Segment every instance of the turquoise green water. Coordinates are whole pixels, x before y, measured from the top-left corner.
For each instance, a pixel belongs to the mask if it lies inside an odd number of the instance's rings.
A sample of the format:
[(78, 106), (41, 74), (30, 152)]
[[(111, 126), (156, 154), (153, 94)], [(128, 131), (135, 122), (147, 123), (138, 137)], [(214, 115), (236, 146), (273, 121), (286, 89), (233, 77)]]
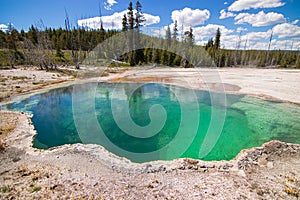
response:
[[(264, 100), (242, 95), (226, 95), (226, 103), (211, 103), (214, 95), (218, 97), (219, 94), (205, 91), (195, 91), (179, 87), (151, 83), (147, 84), (123, 83), (114, 84), (104, 83), (98, 83), (96, 90), (92, 90), (94, 83), (88, 83), (74, 90), (74, 86), (50, 90), (45, 93), (37, 94), (20, 101), (2, 106), (2, 109), (19, 110), (33, 113), (32, 121), (38, 133), (34, 141), (34, 147), (44, 149), (65, 144), (82, 143), (95, 143), (101, 145), (110, 151), (120, 156), (126, 157), (135, 162), (143, 162), (153, 160), (168, 160), (180, 157), (200, 158), (204, 160), (228, 160), (234, 158), (242, 149), (259, 146), (266, 142), (274, 139), (287, 142), (300, 143), (300, 106)], [(209, 146), (207, 154), (200, 154), (201, 149)], [(210, 134), (215, 136), (205, 139)]]

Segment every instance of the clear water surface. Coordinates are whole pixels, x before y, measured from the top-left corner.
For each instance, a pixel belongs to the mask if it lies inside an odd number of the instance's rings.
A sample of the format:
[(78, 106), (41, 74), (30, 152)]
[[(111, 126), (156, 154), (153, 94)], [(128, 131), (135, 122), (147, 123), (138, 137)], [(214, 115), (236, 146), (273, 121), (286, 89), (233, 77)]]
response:
[[(204, 91), (191, 91), (197, 96), (197, 101), (191, 101), (187, 92), (191, 90), (182, 87), (150, 83), (138, 85), (134, 83), (98, 83), (93, 104), (89, 106), (89, 102), (82, 102), (84, 109), (76, 116), (87, 122), (86, 126), (80, 128), (86, 133), (78, 134), (78, 126), (74, 121), (74, 112), (72, 105), (73, 86), (54, 89), (47, 92), (33, 95), (18, 102), (3, 105), (2, 109), (25, 111), (33, 114), (32, 121), (38, 133), (34, 140), (34, 147), (44, 149), (65, 144), (82, 143), (97, 143), (112, 152), (120, 156), (124, 156), (135, 162), (143, 162), (153, 160), (168, 160), (181, 157), (199, 158), (199, 152), (212, 120), (211, 115), (213, 106), (211, 102), (211, 93)], [(267, 101), (243, 95), (226, 95), (227, 104), (222, 106), (218, 105), (213, 109), (226, 111), (225, 120), (220, 136), (210, 153), (200, 159), (207, 160), (228, 160), (233, 158), (243, 149), (259, 146), (268, 141), (273, 140), (295, 143), (300, 143), (300, 106), (272, 101)], [(133, 136), (125, 132), (132, 129), (132, 124), (128, 123), (128, 127), (120, 128), (114, 117), (126, 122), (128, 116), (124, 114), (128, 108), (131, 120), (137, 125), (143, 127), (148, 125), (151, 121), (149, 113), (152, 107), (157, 104), (163, 106), (166, 116), (165, 121), (159, 131), (150, 137)], [(180, 145), (188, 145), (184, 141), (174, 144), (178, 146), (171, 151), (159, 152), (160, 149), (167, 146), (175, 138), (179, 129), (183, 130), (184, 137), (191, 141), (186, 148), (180, 148)], [(103, 140), (95, 134), (95, 126), (100, 126), (107, 140)], [(84, 89), (78, 91), (82, 97), (87, 97), (92, 92), (85, 89), (92, 83), (86, 83)], [(92, 115), (96, 116), (98, 123), (90, 125)], [(158, 152), (154, 156), (142, 156), (154, 151)], [(160, 114), (152, 115), (159, 120), (155, 123), (159, 123)], [(195, 134), (192, 134), (195, 124), (197, 128)], [(191, 115), (193, 111), (200, 115)], [(177, 149), (184, 152), (175, 153)], [(184, 98), (178, 99), (178, 94)], [(113, 148), (111, 143), (119, 148)], [(114, 105), (114, 114), (111, 110)], [(173, 94), (176, 89), (177, 96)], [(196, 116), (200, 119), (192, 119)], [(132, 152), (127, 154), (121, 152)], [(183, 117), (188, 118), (183, 121)], [(132, 156), (132, 154), (141, 156)], [(191, 114), (183, 114), (183, 112)]]

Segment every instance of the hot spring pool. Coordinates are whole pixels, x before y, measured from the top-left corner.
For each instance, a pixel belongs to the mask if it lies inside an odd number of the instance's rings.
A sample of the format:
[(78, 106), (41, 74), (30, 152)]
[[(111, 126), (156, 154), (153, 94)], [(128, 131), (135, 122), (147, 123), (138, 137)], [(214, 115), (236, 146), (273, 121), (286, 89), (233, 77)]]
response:
[[(48, 92), (33, 95), (18, 102), (3, 105), (2, 109), (31, 112), (33, 116), (32, 121), (38, 133), (34, 140), (34, 147), (44, 149), (65, 144), (82, 143), (88, 143), (99, 144), (118, 156), (125, 157), (135, 162), (144, 162), (154, 160), (169, 160), (181, 157), (186, 157), (207, 160), (229, 160), (233, 158), (243, 149), (259, 146), (271, 140), (279, 140), (285, 142), (300, 143), (300, 107), (296, 105), (272, 101), (267, 101), (244, 95), (226, 95), (225, 103), (211, 100), (223, 94), (188, 89), (182, 87), (150, 83), (145, 84), (135, 83), (87, 83), (49, 90)], [(201, 149), (207, 149), (206, 153), (201, 153)]]

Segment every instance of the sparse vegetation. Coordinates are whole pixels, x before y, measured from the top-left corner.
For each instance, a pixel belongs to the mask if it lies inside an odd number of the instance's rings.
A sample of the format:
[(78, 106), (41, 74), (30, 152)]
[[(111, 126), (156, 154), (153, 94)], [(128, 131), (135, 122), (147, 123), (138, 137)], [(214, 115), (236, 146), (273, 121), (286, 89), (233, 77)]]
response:
[(6, 145), (1, 139), (0, 141), (0, 151), (6, 150), (5, 149)]
[(7, 136), (6, 135), (14, 130), (16, 126), (17, 120), (17, 116), (12, 113), (6, 112), (1, 112), (0, 115), (0, 150), (2, 145), (3, 148), (5, 145), (3, 141), (1, 143), (1, 139), (2, 139)]
[(288, 195), (295, 197), (300, 197), (300, 182), (295, 175), (288, 175), (285, 177), (284, 190)]
[(37, 192), (41, 190), (41, 187), (39, 186), (34, 186), (32, 189), (32, 193), (35, 192)]
[(1, 192), (4, 193), (8, 192), (9, 189), (8, 186), (5, 185), (1, 187)]
[(33, 85), (39, 85), (45, 83), (43, 82), (32, 82)]
[(14, 76), (13, 75), (12, 80), (21, 80), (28, 79), (28, 77), (24, 76)]
[(2, 83), (8, 80), (8, 78), (6, 77), (0, 76), (0, 82)]

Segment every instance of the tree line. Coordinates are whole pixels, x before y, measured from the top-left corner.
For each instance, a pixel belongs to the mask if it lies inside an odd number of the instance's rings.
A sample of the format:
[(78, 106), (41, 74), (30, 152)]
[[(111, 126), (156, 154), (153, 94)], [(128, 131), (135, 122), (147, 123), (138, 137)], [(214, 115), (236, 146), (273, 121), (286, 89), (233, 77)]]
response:
[(27, 33), (23, 30), (19, 31), (10, 26), (6, 32), (0, 31), (0, 52), (1, 56), (0, 65), (13, 67), (16, 65), (33, 65), (38, 66), (42, 69), (55, 69), (59, 65), (75, 65), (78, 67), (79, 63), (87, 56), (88, 52), (92, 51), (96, 46), (98, 44), (102, 42), (106, 39), (119, 32), (116, 30), (104, 30), (103, 27), (97, 30), (93, 29), (88, 29), (81, 27), (71, 27), (67, 18), (66, 20), (66, 27), (57, 29), (51, 28), (45, 28), (43, 25), (37, 26), (32, 25)]
[[(31, 65), (38, 66), (42, 69), (56, 69), (58, 65), (73, 65), (79, 69), (80, 64), (98, 44), (119, 33), (126, 33), (127, 37), (125, 42), (114, 42), (111, 52), (99, 52), (103, 58), (112, 58), (123, 63), (133, 66), (152, 63), (173, 66), (189, 67), (204, 66), (229, 67), (236, 66), (253, 66), (264, 67), (269, 66), (296, 67), (300, 68), (300, 57), (299, 51), (275, 50), (241, 50), (238, 48), (231, 50), (221, 48), (221, 33), (220, 29), (216, 29), (216, 34), (214, 38), (210, 38), (205, 46), (196, 45), (195, 43), (192, 26), (188, 31), (179, 33), (177, 21), (175, 21), (172, 29), (168, 26), (166, 29), (164, 38), (160, 38), (143, 34), (141, 28), (146, 20), (142, 12), (142, 6), (138, 0), (134, 7), (132, 2), (129, 3), (127, 12), (122, 19), (122, 30), (104, 30), (101, 20), (100, 29), (89, 29), (77, 26), (78, 27), (71, 26), (68, 16), (66, 12), (65, 24), (65, 28), (46, 28), (41, 21), (37, 26), (31, 26), (26, 33), (23, 29), (19, 32), (9, 24), (7, 32), (0, 31), (0, 66)], [(109, 54), (124, 48), (126, 46), (127, 52), (117, 56)], [(153, 41), (160, 43), (160, 48), (150, 47)], [(113, 61), (112, 61), (113, 65), (121, 65)]]

